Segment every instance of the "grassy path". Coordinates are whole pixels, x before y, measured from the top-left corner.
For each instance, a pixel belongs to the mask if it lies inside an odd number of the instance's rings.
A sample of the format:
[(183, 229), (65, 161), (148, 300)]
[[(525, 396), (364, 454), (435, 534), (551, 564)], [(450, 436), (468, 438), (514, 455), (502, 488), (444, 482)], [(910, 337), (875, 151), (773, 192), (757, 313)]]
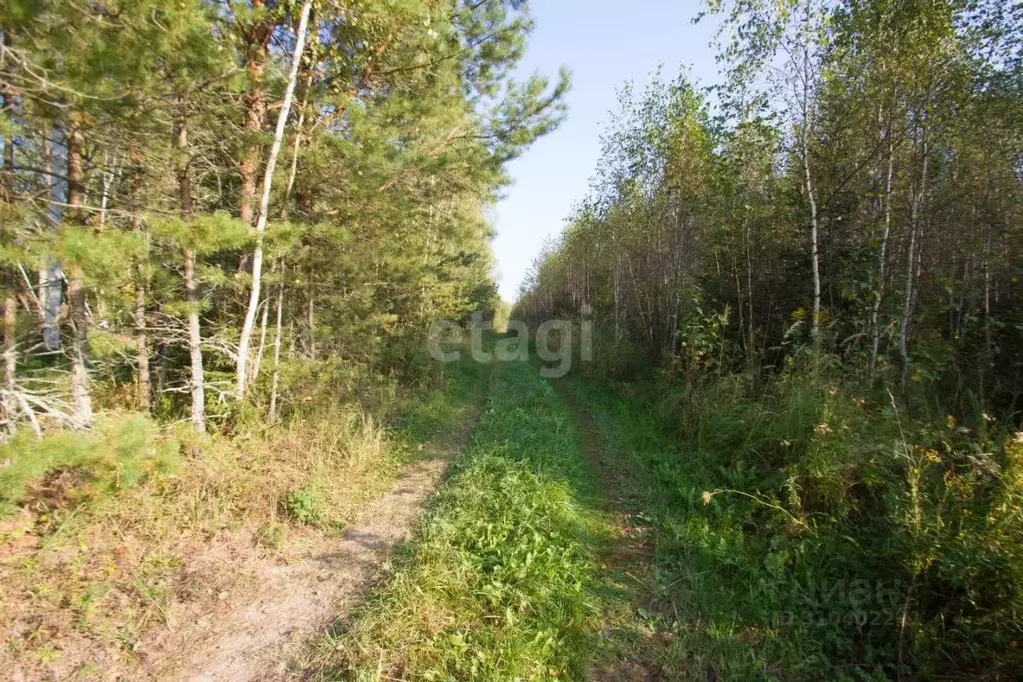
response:
[(304, 640), (330, 619), (344, 616), (380, 577), (380, 567), (386, 564), (398, 543), (407, 538), (419, 515), (424, 500), (435, 490), (441, 475), (467, 441), (479, 407), (472, 397), (475, 376), (466, 376), (458, 387), (463, 396), (437, 395), (438, 400), (420, 402), (407, 411), (398, 429), (407, 438), (419, 437), (415, 461), (406, 466), (391, 488), (368, 504), (341, 537), (304, 561), (281, 566), (261, 583), (259, 597), (247, 607), (220, 621), (216, 636), (205, 635), (205, 645), (200, 647), (176, 675), (182, 680), (266, 680), (287, 677), (289, 665)]
[(661, 679), (657, 661), (661, 639), (650, 621), (654, 616), (654, 590), (650, 587), (651, 557), (649, 527), (643, 523), (632, 492), (633, 479), (617, 465), (616, 453), (611, 452), (601, 440), (598, 424), (607, 418), (604, 413), (583, 406), (576, 399), (568, 382), (559, 381), (552, 384), (560, 397), (573, 413), (577, 421), (580, 442), (587, 460), (600, 474), (602, 509), (609, 523), (604, 543), (597, 550), (600, 568), (598, 583), (602, 596), (602, 624), (599, 632), (597, 648), (586, 676), (592, 680), (629, 680), (642, 681)]
[(395, 385), (382, 382), (362, 396), (367, 408), (352, 404), (345, 395), (277, 428), (197, 439), (187, 428), (161, 427), (138, 415), (103, 414), (92, 432), (48, 435), (42, 442), (8, 442), (0, 469), (0, 672), (0, 679), (248, 680), (284, 676), (291, 655), (364, 594), (377, 577), (394, 544), (416, 525), (418, 510), (467, 435), (472, 410), (491, 368), (467, 362), (445, 367), (443, 380), (394, 394)]
[[(306, 640), (360, 601), (381, 575), (381, 566), (387, 563), (396, 545), (407, 538), (416, 522), (424, 500), (434, 491), (445, 469), (468, 439), (488, 373), (488, 369), (465, 364), (456, 366), (447, 386), (425, 394), (405, 407), (392, 432), (393, 445), (404, 449), (407, 463), (383, 492), (367, 502), (341, 535), (319, 542), (299, 559), (275, 565), (258, 574), (255, 599), (219, 614), (209, 628), (168, 633), (160, 643), (171, 663), (155, 675), (158, 679), (247, 681), (287, 678)], [(154, 648), (150, 656), (155, 659), (161, 651)]]
[(398, 563), (393, 577), (342, 632), (321, 641), (319, 663), (325, 677), (476, 680), (579, 678), (584, 671), (595, 612), (591, 582), (595, 571), (594, 535), (602, 531), (600, 517), (589, 508), (600, 482), (580, 451), (573, 417), (551, 388), (530, 366), (511, 363), (496, 373), (469, 443), (426, 512), (418, 541)]
[(561, 390), (540, 377), (532, 365), (507, 363), (492, 375), (492, 383), (469, 442), (426, 509), (419, 536), (395, 562), (392, 576), (370, 599), (317, 643), (313, 676), (326, 679), (531, 680), (554, 679), (635, 680), (658, 679), (650, 651), (660, 644), (644, 615), (647, 555), (642, 534), (617, 502), (619, 485), (604, 474), (593, 430)]

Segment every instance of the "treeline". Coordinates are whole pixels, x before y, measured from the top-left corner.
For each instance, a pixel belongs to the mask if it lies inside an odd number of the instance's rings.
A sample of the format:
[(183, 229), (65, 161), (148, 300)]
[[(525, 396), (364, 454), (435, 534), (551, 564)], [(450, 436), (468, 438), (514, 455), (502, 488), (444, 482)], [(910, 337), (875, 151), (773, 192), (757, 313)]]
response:
[(720, 47), (725, 76), (710, 96), (683, 75), (638, 92), (628, 85), (602, 139), (603, 153), (590, 193), (534, 266), (513, 315), (535, 321), (593, 309), (595, 362), (581, 366), (601, 383), (624, 388), (602, 403), (605, 410), (623, 409), (638, 434), (622, 452), (649, 452), (641, 470), (655, 494), (643, 512), (653, 529), (660, 607), (673, 628), (672, 659), (687, 670), (710, 669), (723, 679), (1017, 679), (1023, 662), (1018, 650), (1023, 589), (1023, 436), (1020, 425), (1023, 352), (1023, 7), (1012, 3), (947, 0), (760, 1), (733, 0), (707, 3), (722, 21)]
[(485, 210), (505, 178), (502, 165), (559, 122), (567, 77), (514, 82), (510, 77), (532, 25), (526, 3), (509, 0), (362, 2), (244, 0), (11, 0), (0, 9), (3, 163), (0, 232), (4, 300), (2, 412), (6, 427), (87, 426), (98, 407), (136, 407), (170, 419), (188, 415), (201, 432), (210, 418), (222, 423), (242, 405), (256, 404), (273, 418), (293, 404), (280, 380), (282, 371), (298, 382), (341, 371), (416, 373), (421, 341), (432, 322), (496, 304)]
[(573, 215), (563, 236), (539, 259), (523, 291), (519, 309), (527, 316), (544, 316), (590, 303), (608, 339), (657, 363), (681, 357), (695, 364), (773, 362), (807, 340), (838, 354), (866, 376), (899, 382), (944, 379), (953, 391), (973, 390), (981, 399), (1015, 407), (1021, 391), (1021, 187), (1023, 168), (1023, 72), (1020, 65), (1021, 11), (1001, 3), (876, 1), (755, 3), (709, 3), (724, 19), (721, 49), (728, 78), (713, 90), (720, 107), (711, 113), (705, 92), (685, 78), (655, 82), (640, 94), (629, 85), (621, 91), (621, 108), (607, 127), (593, 191)]

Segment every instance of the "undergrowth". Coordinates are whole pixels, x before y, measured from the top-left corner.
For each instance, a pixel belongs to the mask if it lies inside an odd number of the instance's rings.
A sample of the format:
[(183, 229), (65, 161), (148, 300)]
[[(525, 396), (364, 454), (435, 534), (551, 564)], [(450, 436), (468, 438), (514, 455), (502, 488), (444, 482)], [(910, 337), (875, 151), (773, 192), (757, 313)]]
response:
[(778, 680), (951, 679), (1011, 679), (1023, 663), (1018, 646), (1023, 629), (1019, 614), (1023, 605), (1023, 437), (986, 415), (967, 425), (950, 416), (911, 411), (887, 390), (869, 390), (828, 367), (826, 359), (810, 367), (793, 366), (776, 376), (724, 375), (694, 385), (664, 374), (656, 383), (610, 386), (576, 378), (570, 386), (579, 401), (605, 418), (597, 420), (603, 449), (610, 453), (626, 490), (623, 499), (652, 529), (659, 627), (675, 636), (659, 664), (670, 679), (774, 679)]
[(0, 668), (16, 665), (29, 677), (64, 677), (81, 671), (109, 668), (115, 660), (131, 663), (155, 627), (214, 613), (225, 594), (249, 594), (246, 562), (268, 553), (291, 561), (307, 545), (341, 532), (365, 503), (394, 483), (404, 464), (426, 454), (422, 447), (459, 425), (476, 393), (480, 369), (465, 363), (449, 369), (448, 376), (413, 394), (392, 392), (390, 401), (372, 395), (372, 409), (319, 395), (317, 404), (272, 428), (240, 428), (232, 435), (196, 436), (186, 424), (163, 426), (135, 413), (104, 413), (90, 433), (53, 433), (38, 442), (31, 433), (21, 433), (0, 447), (0, 581), (5, 585), (0, 601)]

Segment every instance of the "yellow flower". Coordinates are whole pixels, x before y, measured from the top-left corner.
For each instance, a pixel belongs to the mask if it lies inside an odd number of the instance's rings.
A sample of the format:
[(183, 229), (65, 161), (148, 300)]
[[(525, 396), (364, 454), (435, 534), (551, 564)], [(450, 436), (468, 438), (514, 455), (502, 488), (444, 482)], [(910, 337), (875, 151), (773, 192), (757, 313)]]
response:
[(702, 501), (705, 505), (710, 503), (713, 497), (713, 493), (706, 491), (704, 491), (701, 496)]

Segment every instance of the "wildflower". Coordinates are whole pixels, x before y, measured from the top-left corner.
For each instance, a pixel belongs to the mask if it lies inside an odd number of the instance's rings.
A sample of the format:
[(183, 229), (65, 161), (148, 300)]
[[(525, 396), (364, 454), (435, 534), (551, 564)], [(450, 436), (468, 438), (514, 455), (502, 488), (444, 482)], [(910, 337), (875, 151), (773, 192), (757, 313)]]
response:
[(831, 432), (831, 427), (826, 423), (822, 423), (815, 426), (814, 430), (817, 435), (825, 435)]
[(710, 503), (713, 497), (713, 493), (706, 491), (704, 491), (701, 496), (702, 502), (706, 505)]
[(982, 413), (982, 418), (986, 421), (990, 423), (994, 423), (996, 420), (995, 418), (991, 416), (986, 413)]
[(784, 447), (789, 447), (793, 444), (792, 443), (786, 439), (782, 439), (780, 444)]
[(957, 421), (954, 416), (948, 415), (946, 418), (946, 423), (949, 429), (953, 429), (957, 426)]
[(1023, 444), (1023, 431), (1019, 431), (1018, 433), (1017, 431), (1014, 437), (1014, 441), (1018, 444)]

